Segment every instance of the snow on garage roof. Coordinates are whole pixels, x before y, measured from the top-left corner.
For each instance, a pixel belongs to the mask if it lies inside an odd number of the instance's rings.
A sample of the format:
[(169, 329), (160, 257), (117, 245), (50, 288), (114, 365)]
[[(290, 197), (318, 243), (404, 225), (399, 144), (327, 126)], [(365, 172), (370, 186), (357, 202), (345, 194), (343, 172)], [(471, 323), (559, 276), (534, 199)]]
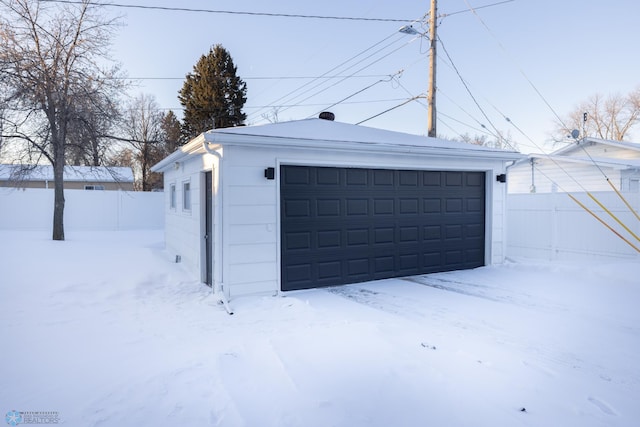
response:
[(379, 129), (316, 118), (260, 125), (214, 129), (200, 135), (150, 169), (155, 172), (161, 171), (190, 154), (195, 153), (204, 154), (203, 144), (207, 143), (214, 146), (237, 145), (267, 147), (279, 147), (329, 149), (336, 151), (345, 150), (364, 152), (442, 155), (449, 157), (480, 157), (504, 160), (516, 160), (525, 156), (517, 152), (491, 148), (457, 141), (453, 141)]
[(220, 141), (225, 142), (227, 136), (263, 137), (277, 139), (287, 139), (301, 141), (349, 142), (375, 145), (436, 148), (477, 151), (500, 152), (504, 153), (509, 151), (496, 149), (457, 141), (453, 141), (373, 128), (321, 119), (315, 118), (301, 120), (260, 125), (216, 129), (208, 131), (204, 135), (206, 140), (213, 143)]

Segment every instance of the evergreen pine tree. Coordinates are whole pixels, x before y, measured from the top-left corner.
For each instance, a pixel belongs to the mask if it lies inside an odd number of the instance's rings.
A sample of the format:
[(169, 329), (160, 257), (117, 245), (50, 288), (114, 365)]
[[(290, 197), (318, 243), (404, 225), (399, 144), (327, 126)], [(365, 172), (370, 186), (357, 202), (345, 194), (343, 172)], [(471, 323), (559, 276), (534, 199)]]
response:
[(186, 142), (183, 136), (180, 122), (173, 111), (169, 110), (167, 113), (163, 113), (161, 119), (161, 127), (163, 134), (163, 138), (165, 146), (166, 155), (168, 155), (175, 151), (178, 147)]
[(201, 57), (194, 67), (193, 72), (188, 74), (182, 88), (179, 93), (179, 99), (184, 109), (182, 131), (185, 138), (190, 139), (207, 130), (242, 125), (247, 116), (242, 111), (246, 98), (246, 83), (236, 75), (237, 69), (228, 51), (218, 44), (211, 48), (208, 54)]

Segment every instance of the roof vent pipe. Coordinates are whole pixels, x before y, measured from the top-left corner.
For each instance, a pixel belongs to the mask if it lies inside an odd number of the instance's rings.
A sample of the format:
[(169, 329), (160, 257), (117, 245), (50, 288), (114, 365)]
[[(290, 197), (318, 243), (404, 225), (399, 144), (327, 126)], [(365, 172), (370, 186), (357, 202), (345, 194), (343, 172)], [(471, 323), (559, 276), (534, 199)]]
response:
[(328, 111), (324, 111), (319, 114), (319, 118), (325, 120), (334, 121), (335, 117), (334, 113)]

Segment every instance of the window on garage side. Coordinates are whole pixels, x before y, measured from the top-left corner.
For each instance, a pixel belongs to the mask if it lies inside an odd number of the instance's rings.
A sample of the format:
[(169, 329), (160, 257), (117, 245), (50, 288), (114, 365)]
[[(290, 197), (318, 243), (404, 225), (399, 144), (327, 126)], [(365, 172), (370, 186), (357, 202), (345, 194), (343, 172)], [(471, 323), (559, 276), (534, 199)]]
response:
[(175, 183), (171, 183), (173, 184), (170, 184), (170, 189), (169, 193), (170, 199), (170, 207), (171, 209), (175, 209), (176, 207), (176, 187)]
[(186, 181), (188, 182), (183, 182), (183, 195), (182, 193), (183, 210), (188, 211), (192, 210), (191, 209), (191, 199), (190, 182)]

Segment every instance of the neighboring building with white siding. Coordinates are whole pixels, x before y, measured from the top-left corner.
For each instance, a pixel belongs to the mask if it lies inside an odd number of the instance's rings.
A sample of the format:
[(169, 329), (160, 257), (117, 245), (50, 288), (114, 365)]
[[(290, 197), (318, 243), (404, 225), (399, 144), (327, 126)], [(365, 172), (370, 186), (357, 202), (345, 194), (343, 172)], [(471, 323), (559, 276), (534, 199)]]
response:
[(548, 155), (532, 154), (526, 159), (521, 160), (508, 170), (508, 193), (538, 193), (561, 192), (601, 191), (612, 191), (607, 179), (621, 191), (630, 192), (640, 192), (640, 144), (620, 141), (613, 141), (590, 138), (585, 138), (575, 143), (567, 146)]
[[(99, 190), (115, 190), (134, 191), (134, 177), (131, 167), (84, 166), (64, 166), (64, 189)], [(52, 165), (22, 165), (6, 164), (0, 166), (0, 187), (21, 188), (54, 188), (54, 173)]]
[(252, 294), (276, 294), (283, 291), (482, 266), (502, 262), (505, 256), (505, 207), (506, 187), (502, 180), (507, 165), (523, 156), (517, 153), (462, 143), (380, 130), (321, 119), (309, 119), (268, 125), (217, 129), (202, 134), (153, 167), (153, 171), (163, 173), (166, 199), (166, 248), (200, 279), (228, 298)]

